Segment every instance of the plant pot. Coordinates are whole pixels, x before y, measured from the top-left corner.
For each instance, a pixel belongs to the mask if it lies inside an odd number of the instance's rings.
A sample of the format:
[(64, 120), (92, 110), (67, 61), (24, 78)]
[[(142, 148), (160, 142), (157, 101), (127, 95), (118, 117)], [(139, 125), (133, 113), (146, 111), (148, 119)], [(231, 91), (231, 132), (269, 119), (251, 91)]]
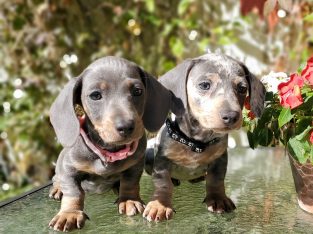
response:
[(289, 152), (288, 153), (293, 177), (297, 194), (298, 203), (301, 209), (313, 214), (313, 163), (309, 162), (302, 164), (297, 161), (291, 156)]

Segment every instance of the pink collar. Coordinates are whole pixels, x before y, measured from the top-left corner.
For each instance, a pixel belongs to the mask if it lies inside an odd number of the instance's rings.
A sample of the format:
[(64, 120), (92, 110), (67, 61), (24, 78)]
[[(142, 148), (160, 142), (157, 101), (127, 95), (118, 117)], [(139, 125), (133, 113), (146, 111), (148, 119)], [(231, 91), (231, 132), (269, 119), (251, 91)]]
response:
[(100, 159), (105, 161), (106, 162), (114, 162), (120, 160), (122, 160), (134, 154), (137, 148), (138, 144), (138, 140), (132, 142), (128, 144), (126, 144), (126, 147), (116, 152), (111, 152), (101, 148), (102, 147), (98, 146), (91, 142), (83, 128), (83, 124), (85, 123), (85, 116), (81, 116), (83, 117), (79, 117), (80, 129), (80, 134), (82, 137), (85, 143), (88, 147), (91, 150), (100, 157)]

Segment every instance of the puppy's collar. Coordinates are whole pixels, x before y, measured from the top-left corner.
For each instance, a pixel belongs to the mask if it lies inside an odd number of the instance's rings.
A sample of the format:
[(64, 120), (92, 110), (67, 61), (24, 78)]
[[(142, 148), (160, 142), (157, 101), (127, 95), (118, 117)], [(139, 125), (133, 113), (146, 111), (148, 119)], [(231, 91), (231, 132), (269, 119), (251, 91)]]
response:
[(215, 138), (205, 143), (192, 139), (188, 137), (180, 130), (178, 125), (176, 121), (172, 122), (170, 119), (166, 119), (166, 124), (167, 130), (169, 137), (176, 141), (189, 147), (193, 152), (200, 153), (204, 152), (206, 148), (207, 147), (216, 143), (220, 141), (220, 138)]

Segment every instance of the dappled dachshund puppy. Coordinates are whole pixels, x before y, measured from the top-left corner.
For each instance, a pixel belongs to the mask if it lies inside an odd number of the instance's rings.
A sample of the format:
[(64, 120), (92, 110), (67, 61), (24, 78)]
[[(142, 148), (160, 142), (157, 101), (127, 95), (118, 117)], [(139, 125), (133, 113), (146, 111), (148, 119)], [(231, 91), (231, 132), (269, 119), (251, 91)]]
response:
[(186, 60), (164, 75), (159, 80), (165, 87), (173, 91), (175, 95), (181, 99), (184, 104), (186, 111), (183, 116), (177, 117), (174, 121), (167, 119), (166, 125), (162, 127), (157, 136), (157, 141), (154, 155), (151, 149), (147, 149), (146, 162), (146, 171), (152, 173), (155, 189), (152, 199), (146, 206), (143, 216), (149, 220), (158, 221), (171, 218), (173, 214), (172, 198), (173, 184), (179, 184), (180, 180), (186, 180), (191, 182), (206, 181), (206, 196), (204, 200), (209, 211), (218, 213), (234, 211), (235, 206), (231, 199), (226, 196), (224, 182), (227, 166), (227, 143), (228, 133), (242, 126), (242, 110), (247, 94), (249, 93), (252, 110), (256, 116), (260, 116), (263, 109), (265, 92), (264, 86), (254, 75), (250, 73), (246, 66), (230, 57), (220, 54), (211, 53), (194, 59)]
[[(119, 196), (117, 201), (119, 213), (129, 215), (143, 212), (144, 206), (139, 194), (139, 182), (143, 169), (146, 144), (145, 128), (150, 131), (157, 131), (164, 122), (169, 110), (178, 114), (183, 109), (178, 106), (183, 105), (170, 91), (165, 88), (155, 79), (136, 65), (136, 64), (121, 58), (113, 57), (105, 57), (95, 61), (84, 70), (81, 75), (70, 80), (53, 103), (50, 112), (50, 119), (59, 141), (64, 148), (59, 155), (56, 166), (56, 173), (53, 179), (53, 187), (50, 192), (50, 197), (58, 200), (62, 198), (60, 210), (48, 225), (56, 230), (65, 231), (83, 227), (87, 216), (84, 212), (84, 195), (86, 190), (96, 191), (96, 192), (114, 189), (118, 191)], [(83, 113), (77, 115), (74, 108), (78, 105), (83, 108)]]

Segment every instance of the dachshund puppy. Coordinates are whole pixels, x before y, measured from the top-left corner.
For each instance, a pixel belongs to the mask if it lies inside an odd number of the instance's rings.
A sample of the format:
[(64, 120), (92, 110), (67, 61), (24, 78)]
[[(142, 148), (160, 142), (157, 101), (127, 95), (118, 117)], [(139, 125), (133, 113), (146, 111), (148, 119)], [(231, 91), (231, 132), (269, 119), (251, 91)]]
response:
[(167, 119), (166, 125), (161, 128), (158, 134), (155, 150), (147, 149), (146, 158), (146, 171), (152, 173), (153, 181), (155, 188), (152, 199), (147, 205), (142, 215), (150, 221), (158, 221), (171, 218), (173, 214), (172, 198), (173, 184), (178, 185), (181, 179), (193, 182), (206, 181), (206, 196), (204, 200), (209, 211), (217, 213), (229, 212), (235, 209), (234, 203), (226, 196), (224, 182), (227, 166), (227, 145), (228, 133), (242, 126), (242, 110), (248, 91), (250, 96), (252, 110), (256, 116), (260, 116), (264, 107), (265, 89), (261, 82), (250, 72), (245, 65), (225, 55), (212, 53), (193, 59), (188, 59), (162, 76), (159, 80), (164, 86), (172, 91), (184, 104), (185, 114), (180, 117), (176, 117), (174, 121)]
[[(119, 196), (117, 201), (119, 213), (130, 216), (143, 211), (144, 207), (139, 194), (139, 181), (144, 167), (144, 153), (146, 146), (145, 128), (150, 131), (157, 131), (162, 125), (170, 109), (179, 115), (182, 104), (170, 91), (165, 88), (153, 77), (140, 68), (136, 64), (121, 58), (108, 56), (97, 60), (87, 67), (78, 77), (71, 79), (57, 97), (50, 110), (50, 119), (59, 141), (64, 148), (59, 155), (56, 166), (56, 173), (53, 179), (53, 187), (50, 192), (50, 197), (61, 201), (61, 208), (57, 215), (50, 221), (49, 226), (60, 231), (67, 231), (78, 228), (82, 228), (88, 216), (83, 212), (85, 191), (106, 191), (112, 189), (118, 190)], [(77, 115), (74, 108), (78, 105), (83, 108), (83, 114)]]

